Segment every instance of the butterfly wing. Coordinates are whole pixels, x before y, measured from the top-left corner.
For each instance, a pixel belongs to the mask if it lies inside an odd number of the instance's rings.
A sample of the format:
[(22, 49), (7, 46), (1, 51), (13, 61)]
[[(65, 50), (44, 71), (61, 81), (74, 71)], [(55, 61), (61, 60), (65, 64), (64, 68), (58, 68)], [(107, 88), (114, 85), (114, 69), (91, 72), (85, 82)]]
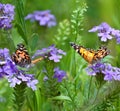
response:
[(95, 60), (97, 61), (100, 60), (106, 56), (110, 54), (110, 50), (108, 50), (105, 46), (101, 46), (103, 47), (99, 47), (101, 48), (95, 52), (94, 59)]
[(97, 51), (85, 48), (85, 47), (77, 45), (74, 43), (70, 43), (70, 44), (76, 51), (78, 53), (89, 63), (92, 64), (98, 61), (99, 60), (100, 60), (106, 56), (110, 53), (110, 49), (109, 51), (105, 46), (103, 46), (99, 49)]
[(72, 47), (76, 50), (76, 52), (80, 54), (87, 62), (91, 64), (93, 60), (95, 52), (92, 50), (87, 49), (82, 46), (77, 45), (74, 43), (70, 43)]
[(27, 50), (26, 49), (23, 44), (19, 44), (18, 43), (17, 48), (14, 54), (12, 54), (12, 57), (11, 57), (14, 62), (18, 65), (24, 67), (26, 65), (31, 63), (31, 59), (29, 55)]

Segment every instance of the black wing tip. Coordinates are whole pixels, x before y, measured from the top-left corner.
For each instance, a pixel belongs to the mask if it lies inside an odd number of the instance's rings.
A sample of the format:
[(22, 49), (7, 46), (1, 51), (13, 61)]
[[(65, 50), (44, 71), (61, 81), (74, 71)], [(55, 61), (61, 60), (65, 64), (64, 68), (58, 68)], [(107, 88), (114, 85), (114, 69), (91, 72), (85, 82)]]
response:
[(76, 44), (74, 42), (70, 42), (68, 43), (72, 46)]
[(100, 46), (100, 49), (102, 49), (106, 50), (107, 54), (107, 55), (111, 53), (111, 49), (110, 51), (106, 46)]

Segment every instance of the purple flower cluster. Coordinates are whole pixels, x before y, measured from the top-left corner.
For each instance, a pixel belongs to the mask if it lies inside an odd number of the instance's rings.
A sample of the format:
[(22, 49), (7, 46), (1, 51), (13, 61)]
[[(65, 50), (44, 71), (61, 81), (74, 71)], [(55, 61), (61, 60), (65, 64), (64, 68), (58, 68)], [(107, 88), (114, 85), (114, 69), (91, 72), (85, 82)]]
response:
[(12, 24), (11, 24), (14, 19), (14, 9), (15, 7), (13, 5), (9, 4), (1, 4), (0, 2), (0, 28), (7, 29), (8, 29), (12, 28)]
[(7, 75), (7, 71), (6, 73), (7, 69), (6, 71), (7, 67), (7, 59), (11, 58), (10, 57), (9, 54), (9, 50), (5, 48), (4, 49), (0, 49), (0, 78), (1, 78), (6, 75)]
[(98, 37), (100, 37), (100, 40), (104, 42), (107, 42), (107, 40), (111, 40), (111, 39), (115, 38), (117, 42), (117, 44), (120, 44), (120, 30), (116, 30), (108, 25), (108, 24), (104, 22), (102, 23), (98, 26), (96, 26), (89, 30), (89, 32), (94, 32), (98, 31), (98, 35), (97, 33)]
[(6, 76), (8, 80), (9, 83), (10, 81), (10, 86), (13, 87), (15, 87), (17, 83), (18, 84), (22, 84), (20, 83), (25, 82), (27, 86), (33, 89), (34, 90), (36, 90), (36, 84), (38, 83), (38, 79), (37, 81), (32, 74), (25, 74), (25, 71), (21, 70), (19, 70), (15, 63), (11, 60), (9, 53), (9, 50), (5, 48), (6, 49), (0, 49), (0, 77)]
[[(62, 82), (63, 78), (66, 77), (66, 72), (62, 70), (59, 69), (59, 67), (55, 67), (57, 68), (54, 68), (54, 73), (53, 78), (56, 78), (57, 80), (57, 82)], [(46, 75), (44, 78), (44, 81), (47, 81), (49, 79)], [(45, 72), (46, 74), (46, 71)]]
[(51, 27), (56, 25), (56, 21), (55, 16), (50, 13), (50, 10), (47, 10), (43, 11), (35, 11), (31, 14), (29, 14), (25, 17), (26, 21), (28, 19), (30, 19), (30, 21), (35, 21), (39, 22), (40, 27), (41, 26), (44, 26)]
[(55, 68), (54, 69), (54, 76), (52, 77), (57, 78), (57, 81), (60, 82), (61, 82), (66, 75), (66, 72), (62, 70), (61, 70), (57, 67)]
[(104, 76), (104, 80), (111, 81), (112, 80), (116, 80), (120, 81), (120, 68), (111, 66), (111, 64), (102, 63), (98, 62), (100, 63), (96, 63), (90, 66), (86, 69), (89, 75), (93, 75), (94, 76), (98, 74), (103, 74)]
[(34, 58), (38, 56), (41, 56), (48, 57), (49, 60), (53, 60), (55, 62), (60, 62), (60, 60), (62, 57), (62, 55), (66, 55), (66, 54), (63, 50), (55, 48), (55, 45), (53, 45), (47, 48), (43, 48), (42, 50), (37, 50), (33, 57), (31, 58)]

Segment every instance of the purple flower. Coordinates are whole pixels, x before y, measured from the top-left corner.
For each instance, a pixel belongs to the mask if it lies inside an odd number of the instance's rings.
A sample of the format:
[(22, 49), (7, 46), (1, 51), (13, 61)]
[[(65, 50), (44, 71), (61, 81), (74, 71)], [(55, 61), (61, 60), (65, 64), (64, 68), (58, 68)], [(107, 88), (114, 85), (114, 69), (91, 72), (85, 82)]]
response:
[[(50, 78), (52, 77), (53, 79), (56, 78), (57, 80), (57, 82), (62, 82), (63, 78), (66, 76), (66, 72), (62, 70), (59, 69), (59, 67), (54, 68), (54, 72), (53, 70), (54, 74), (52, 74), (52, 76)], [(46, 75), (48, 74), (46, 70), (42, 71), (46, 74), (44, 77), (43, 79), (45, 82), (49, 80), (50, 80), (48, 76), (50, 75)]]
[(32, 79), (34, 80), (30, 80), (27, 82), (27, 86), (31, 88), (33, 89), (31, 90), (36, 90), (37, 89), (36, 86), (37, 82), (38, 84), (38, 80)]
[(53, 60), (55, 62), (60, 62), (60, 60), (62, 57), (62, 55), (66, 55), (66, 53), (60, 49), (55, 48), (55, 46), (53, 45), (47, 48), (43, 48), (42, 50), (37, 50), (33, 57), (31, 58), (34, 58), (38, 56), (41, 56), (48, 57), (49, 60)]
[(21, 70), (17, 70), (17, 73), (12, 73), (11, 75), (7, 75), (8, 82), (10, 82), (10, 86), (13, 87), (17, 86), (16, 85), (21, 83), (24, 82), (26, 83), (26, 85), (34, 90), (36, 90), (36, 85), (38, 82), (39, 81), (35, 79), (33, 74), (27, 74), (23, 71)]
[(86, 69), (89, 75), (96, 75), (96, 73), (100, 73), (105, 67), (103, 63), (97, 62), (99, 63), (94, 64), (90, 66)]
[(10, 87), (15, 87), (17, 83), (19, 86), (21, 82), (18, 78), (14, 77), (10, 77), (12, 78), (8, 78), (8, 82), (10, 82)]
[(120, 42), (120, 31), (119, 30), (115, 30), (115, 29), (110, 27), (107, 23), (104, 22), (102, 23), (98, 26), (96, 26), (89, 30), (89, 32), (94, 32), (98, 31), (98, 35), (97, 33), (98, 37), (100, 37), (100, 40), (104, 42), (107, 42), (107, 40), (111, 40), (112, 38), (116, 38), (118, 45)]
[(57, 78), (57, 81), (60, 82), (61, 82), (64, 77), (66, 76), (66, 72), (61, 70), (60, 71), (58, 67), (56, 68), (54, 68), (54, 76), (52, 77)]
[(7, 71), (6, 73), (7, 70), (6, 70), (8, 62), (9, 57), (10, 59), (9, 50), (5, 48), (4, 49), (0, 49), (0, 78), (5, 77), (3, 76), (7, 75)]
[(117, 44), (120, 44), (120, 30), (118, 30), (112, 29), (112, 35), (116, 38)]
[(4, 72), (5, 74), (9, 76), (13, 75), (14, 74), (18, 73), (18, 70), (14, 62), (10, 59), (9, 58), (4, 66), (3, 64)]
[(35, 21), (39, 22), (40, 27), (41, 26), (44, 26), (51, 27), (56, 25), (56, 21), (55, 16), (50, 13), (50, 10), (47, 10), (43, 11), (35, 11), (31, 14), (29, 14), (25, 17), (26, 21), (28, 19), (30, 19), (30, 21), (33, 21), (31, 22)]
[(46, 81), (49, 79), (47, 76), (44, 76), (43, 80)]
[(0, 62), (4, 61), (8, 58), (10, 58), (9, 51), (7, 48), (3, 48), (5, 49), (0, 49)]
[(100, 63), (96, 63), (92, 65), (87, 68), (87, 72), (89, 75), (93, 75), (102, 74), (104, 75), (104, 80), (110, 81), (113, 80), (120, 80), (120, 68), (115, 67), (111, 66), (111, 64), (102, 63), (98, 62)]
[(9, 50), (5, 48), (4, 49), (0, 49), (0, 77), (4, 77), (3, 76), (7, 77), (8, 81), (9, 83), (10, 81), (10, 87), (15, 87), (18, 83), (18, 85), (22, 83), (23, 82), (25, 82), (27, 86), (33, 88), (31, 89), (36, 90), (36, 85), (38, 82), (34, 77), (32, 74), (26, 74), (26, 72), (22, 70), (20, 70), (17, 66), (11, 59), (9, 54)]
[(1, 11), (0, 16), (0, 28), (7, 29), (8, 29), (12, 28), (12, 24), (11, 24), (14, 19), (14, 9), (15, 7), (13, 5), (9, 4), (0, 4), (0, 13)]

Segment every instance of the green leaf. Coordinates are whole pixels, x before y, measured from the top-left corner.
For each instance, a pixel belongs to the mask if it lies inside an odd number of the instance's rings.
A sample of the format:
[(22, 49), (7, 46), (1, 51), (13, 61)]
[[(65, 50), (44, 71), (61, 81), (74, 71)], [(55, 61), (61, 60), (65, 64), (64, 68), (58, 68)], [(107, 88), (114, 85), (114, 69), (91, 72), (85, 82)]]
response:
[(25, 24), (24, 13), (23, 0), (16, 0), (16, 8), (17, 14), (16, 12), (17, 16), (17, 20), (16, 18), (17, 24), (19, 23), (19, 25), (17, 25), (17, 26), (19, 33), (25, 42), (27, 44), (28, 44), (27, 37), (27, 33)]
[(69, 98), (71, 97), (61, 95), (59, 96), (58, 96), (50, 98), (50, 99), (55, 100), (64, 100), (73, 101)]
[(37, 108), (36, 109), (37, 111), (41, 109), (42, 107), (42, 99), (40, 90), (36, 90), (38, 91), (35, 91), (36, 100), (36, 104)]
[(36, 47), (39, 40), (39, 35), (35, 33), (34, 33), (31, 38), (30, 38), (28, 42), (32, 52), (33, 51), (34, 51)]
[(20, 24), (16, 23), (15, 26), (16, 27), (19, 34), (24, 41), (27, 42), (27, 39), (22, 27)]
[(18, 110), (16, 111), (21, 111), (22, 108), (25, 100), (25, 97), (26, 85), (23, 81), (22, 83), (18, 85), (18, 83), (14, 88), (14, 100), (13, 98), (14, 104), (13, 105), (14, 109)]

